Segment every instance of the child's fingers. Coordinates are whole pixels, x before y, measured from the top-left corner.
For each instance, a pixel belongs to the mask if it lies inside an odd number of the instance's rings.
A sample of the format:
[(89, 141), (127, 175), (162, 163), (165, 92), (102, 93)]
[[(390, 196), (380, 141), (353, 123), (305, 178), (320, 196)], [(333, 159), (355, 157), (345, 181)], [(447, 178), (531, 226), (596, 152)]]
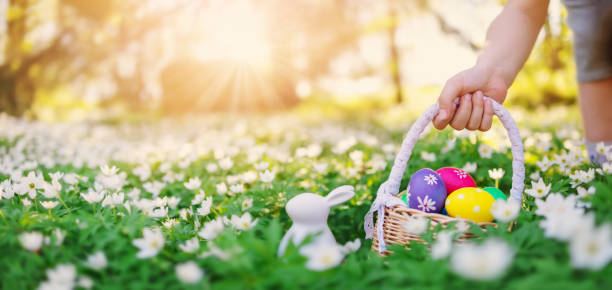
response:
[(464, 129), (470, 117), (471, 111), (472, 111), (472, 107), (471, 94), (465, 94), (462, 98), (458, 108), (451, 122), (450, 123), (453, 128), (457, 130), (461, 130)]
[(451, 78), (445, 85), (438, 100), (440, 106), (440, 110), (436, 117), (434, 118), (433, 123), (434, 127), (440, 130), (444, 129), (452, 119), (456, 109), (455, 100), (461, 92), (463, 88), (462, 82), (457, 78)]
[(484, 102), (484, 108), (483, 117), (480, 126), (480, 130), (483, 131), (487, 131), (491, 128), (492, 124), (493, 114), (493, 108), (492, 103), (490, 99), (486, 99)]
[(472, 110), (469, 121), (468, 122), (466, 126), (467, 130), (478, 130), (480, 127), (482, 119), (483, 113), (483, 94), (481, 91), (477, 91), (472, 97)]

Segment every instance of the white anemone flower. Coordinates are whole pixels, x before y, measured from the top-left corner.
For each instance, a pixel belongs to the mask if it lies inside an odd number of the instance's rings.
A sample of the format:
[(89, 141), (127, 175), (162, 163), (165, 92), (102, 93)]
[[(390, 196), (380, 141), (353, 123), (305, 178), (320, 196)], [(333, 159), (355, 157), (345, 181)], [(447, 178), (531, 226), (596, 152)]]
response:
[(188, 253), (192, 253), (196, 252), (199, 249), (200, 245), (197, 236), (186, 241), (185, 242), (184, 244), (179, 244), (179, 248), (184, 252)]
[(189, 179), (188, 182), (185, 182), (184, 185), (188, 190), (194, 190), (199, 189), (202, 183), (201, 180), (197, 177), (193, 177)]
[(158, 228), (143, 228), (143, 237), (132, 241), (133, 245), (139, 249), (139, 251), (136, 256), (140, 259), (148, 258), (156, 256), (160, 250), (164, 247), (165, 239), (160, 229)]
[(341, 247), (335, 244), (317, 243), (312, 243), (304, 246), (300, 249), (300, 254), (307, 258), (306, 267), (307, 268), (314, 271), (322, 271), (336, 266), (340, 264), (344, 258), (344, 255)]
[(536, 198), (542, 198), (547, 195), (550, 191), (551, 187), (551, 184), (545, 184), (541, 177), (537, 182), (532, 181), (532, 188), (525, 190), (525, 194), (526, 193)]
[(497, 199), (493, 204), (491, 209), (491, 213), (496, 220), (504, 222), (509, 222), (513, 220), (518, 216), (520, 209), (520, 203), (510, 200)]
[(198, 234), (201, 237), (206, 240), (211, 240), (215, 238), (224, 228), (224, 222), (222, 218), (218, 218), (216, 219), (205, 223), (202, 229)]
[(19, 235), (19, 240), (23, 248), (29, 251), (33, 252), (37, 251), (41, 248), (43, 241), (43, 236), (40, 232), (34, 231), (32, 232), (26, 232)]
[(570, 258), (572, 266), (576, 268), (584, 269), (599, 270), (606, 266), (612, 259), (612, 232), (610, 224), (604, 224), (598, 228), (579, 235), (573, 236), (570, 243)]
[(427, 226), (428, 222), (427, 218), (423, 217), (414, 217), (407, 219), (409, 220), (402, 223), (402, 227), (410, 234), (419, 235), (423, 233), (427, 230)]
[(178, 279), (182, 282), (188, 284), (193, 284), (198, 282), (203, 278), (204, 272), (194, 261), (187, 262), (176, 265), (175, 270)]
[(239, 230), (246, 230), (251, 228), (257, 224), (258, 219), (253, 219), (250, 213), (246, 212), (242, 216), (232, 215), (230, 220), (233, 227)]
[(105, 255), (102, 251), (98, 251), (88, 256), (87, 259), (84, 264), (88, 267), (94, 270), (100, 270), (104, 268), (108, 265), (107, 259)]
[(490, 239), (479, 245), (471, 243), (467, 243), (457, 246), (451, 255), (450, 261), (452, 270), (456, 273), (466, 278), (476, 280), (490, 280), (501, 276), (512, 262), (514, 254), (513, 250), (503, 241), (496, 239)]

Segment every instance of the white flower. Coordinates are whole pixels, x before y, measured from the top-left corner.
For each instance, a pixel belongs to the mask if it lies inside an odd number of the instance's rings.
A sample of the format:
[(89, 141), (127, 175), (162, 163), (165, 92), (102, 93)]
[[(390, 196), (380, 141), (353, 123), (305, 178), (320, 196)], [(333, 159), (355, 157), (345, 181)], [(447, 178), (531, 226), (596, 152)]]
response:
[(488, 159), (492, 157), (492, 155), (493, 151), (491, 147), (483, 143), (479, 145), (478, 150), (480, 157), (483, 158)]
[(183, 251), (187, 253), (193, 253), (197, 251), (198, 250), (200, 246), (197, 236), (186, 241), (185, 242), (184, 244), (179, 244), (179, 248)]
[(199, 257), (204, 258), (206, 258), (212, 256), (216, 257), (221, 260), (226, 261), (230, 259), (235, 251), (231, 252), (223, 250), (218, 247), (213, 243), (210, 240), (207, 244), (209, 251), (207, 251), (199, 255)]
[(152, 194), (153, 194), (154, 197), (157, 197), (164, 188), (165, 188), (166, 184), (162, 182), (155, 180), (156, 181), (148, 182), (143, 184), (143, 188), (148, 192)]
[(45, 182), (42, 187), (43, 191), (42, 190), (42, 195), (47, 198), (56, 198), (58, 195), (59, 190), (61, 190), (61, 186), (57, 181), (55, 185), (50, 184)]
[(65, 182), (71, 185), (77, 184), (79, 181), (79, 177), (77, 174), (73, 173), (68, 173), (63, 176), (64, 183)]
[(427, 218), (423, 217), (411, 217), (406, 221), (402, 223), (402, 227), (410, 234), (416, 235), (420, 235), (426, 231), (428, 222)]
[(546, 185), (541, 178), (536, 182), (532, 181), (532, 188), (530, 189), (525, 190), (525, 194), (526, 193), (536, 198), (541, 198), (547, 195), (551, 189), (551, 185)]
[(346, 254), (357, 251), (361, 246), (361, 240), (358, 238), (353, 241), (350, 241), (345, 244), (342, 248), (342, 251)]
[(92, 279), (86, 276), (80, 276), (77, 281), (77, 285), (85, 289), (90, 289), (93, 287), (93, 283), (94, 283)]
[(206, 240), (211, 240), (215, 238), (224, 228), (224, 224), (223, 219), (219, 218), (216, 219), (205, 223), (202, 229), (198, 234), (201, 237)]
[(465, 220), (459, 220), (455, 225), (455, 230), (460, 233), (464, 233), (464, 232), (468, 231), (470, 226), (469, 225)]
[(107, 176), (111, 176), (116, 174), (119, 170), (116, 166), (109, 167), (108, 165), (104, 165), (100, 167), (101, 172), (105, 175)]
[(447, 140), (444, 147), (441, 149), (441, 153), (445, 154), (449, 152), (453, 149), (455, 148), (456, 144), (456, 139), (449, 139), (451, 140)]
[(191, 209), (183, 208), (179, 210), (179, 215), (181, 219), (186, 220), (189, 218), (187, 217), (193, 214)]
[(180, 198), (176, 196), (172, 196), (167, 199), (167, 204), (170, 208), (174, 208), (173, 209), (177, 207), (179, 202), (180, 202)]
[(243, 211), (244, 211), (252, 207), (253, 203), (253, 199), (252, 198), (248, 198), (244, 200), (243, 199), (241, 206)]
[(583, 187), (579, 187), (577, 188), (577, 192), (579, 197), (584, 197), (595, 194), (596, 188), (592, 186), (591, 186), (587, 189), (586, 189)]
[(559, 215), (574, 214), (575, 211), (578, 216), (584, 212), (580, 209), (576, 208), (577, 195), (571, 195), (564, 197), (559, 193), (552, 193), (548, 195), (545, 201), (539, 199), (535, 201), (537, 208), (535, 212), (536, 214), (541, 216), (548, 217)]
[(265, 170), (265, 171), (260, 173), (260, 180), (265, 183), (269, 183), (273, 181), (275, 177), (275, 173), (274, 173), (269, 170)]
[(205, 197), (205, 193), (202, 189), (201, 191), (200, 189), (199, 194), (197, 194), (195, 195), (191, 202), (192, 205), (196, 205), (202, 203)]
[(178, 223), (178, 221), (174, 218), (168, 218), (162, 222), (162, 224), (165, 228), (169, 229), (177, 225)]
[(496, 168), (498, 169), (494, 169), (488, 170), (489, 177), (496, 180), (501, 179), (505, 173), (505, 171), (501, 168)]
[(308, 259), (306, 263), (306, 268), (315, 271), (322, 271), (336, 266), (340, 264), (344, 257), (341, 247), (335, 244), (331, 245), (324, 243), (313, 243), (303, 246), (300, 250), (300, 254), (304, 256)]
[(363, 155), (364, 157), (363, 151), (359, 150), (355, 150), (349, 153), (349, 157), (353, 162), (355, 164), (361, 164), (363, 161)]
[(102, 206), (108, 206), (112, 208), (113, 208), (118, 205), (122, 205), (123, 203), (124, 197), (124, 193), (114, 193), (110, 195), (107, 195), (103, 202), (102, 201)]
[(168, 207), (158, 207), (160, 208), (153, 209), (148, 215), (148, 216), (156, 219), (166, 217), (168, 214)]
[[(610, 162), (604, 162), (601, 166), (603, 167), (595, 170), (601, 175), (608, 175), (612, 174), (612, 163)], [(611, 159), (612, 161), (612, 157), (608, 157), (610, 161)], [(610, 155), (612, 156), (612, 152)]]
[(569, 248), (570, 250), (570, 257), (571, 263), (574, 268), (597, 270), (601, 269), (607, 265), (612, 258), (612, 233), (610, 224), (605, 224), (584, 234), (578, 235), (572, 237)]
[(230, 157), (228, 157), (221, 159), (219, 162), (219, 166), (224, 170), (228, 170), (232, 168), (234, 163), (233, 162)]
[(425, 151), (422, 151), (421, 154), (421, 159), (423, 159), (425, 161), (432, 162), (436, 161), (436, 155), (434, 153), (430, 153)]
[(262, 171), (268, 168), (269, 164), (268, 162), (263, 161), (255, 164), (254, 165), (255, 169), (259, 171)]
[(436, 240), (431, 247), (431, 255), (434, 260), (442, 259), (448, 257), (451, 251), (452, 245), (452, 240), (454, 233), (453, 231), (442, 231), (437, 234)]
[(548, 216), (540, 222), (540, 226), (544, 231), (544, 235), (549, 238), (553, 238), (562, 241), (566, 241), (575, 236), (588, 233), (594, 224), (594, 216), (590, 214), (584, 215), (581, 211), (575, 210), (571, 210), (564, 214), (552, 214)]
[(104, 197), (105, 195), (105, 191), (96, 192), (96, 191), (90, 188), (87, 194), (83, 193), (80, 193), (81, 197), (87, 202), (91, 204), (100, 202)]
[(326, 172), (328, 167), (328, 163), (322, 162), (318, 162), (320, 163), (314, 163), (313, 166), (314, 171), (318, 173), (324, 173)]
[(428, 185), (433, 185), (437, 184), (437, 179), (433, 174), (429, 174), (429, 175), (424, 176), (424, 181), (426, 181)]
[(226, 184), (224, 183), (219, 183), (221, 184), (217, 184), (216, 187), (217, 194), (222, 195), (226, 193), (227, 193), (228, 189)]
[(185, 182), (184, 185), (188, 190), (193, 190), (198, 189), (201, 185), (202, 184), (201, 180), (197, 177), (193, 177), (188, 180), (188, 182)]
[(156, 256), (160, 250), (164, 247), (165, 239), (160, 229), (158, 228), (143, 228), (143, 238), (133, 240), (132, 244), (140, 250), (137, 254), (137, 258), (143, 259), (144, 258), (148, 258)]
[(181, 264), (177, 264), (175, 268), (176, 274), (179, 280), (184, 283), (191, 284), (199, 282), (202, 278), (204, 274), (203, 270), (201, 270), (195, 262), (189, 261)]
[(55, 201), (40, 201), (40, 204), (46, 209), (52, 209), (57, 206), (59, 202)]
[(237, 193), (241, 193), (245, 190), (244, 188), (244, 184), (233, 184), (235, 185), (231, 185), (229, 189), (231, 192), (237, 194)]
[[(66, 234), (65, 232), (58, 228), (55, 228), (52, 233), (53, 239), (54, 237), (55, 243), (53, 243), (57, 246), (59, 246), (62, 244)], [(45, 238), (45, 240), (49, 239), (49, 242), (45, 241), (46, 244), (50, 244), (50, 240), (49, 238)]]
[(197, 209), (197, 214), (200, 216), (205, 216), (209, 214), (211, 210), (212, 202), (212, 197), (207, 197), (201, 204), (200, 208)]
[(40, 232), (34, 231), (32, 232), (26, 232), (19, 235), (19, 240), (23, 248), (29, 251), (33, 252), (37, 251), (41, 248), (43, 241), (43, 236)]
[(253, 220), (253, 219), (249, 212), (245, 213), (241, 216), (232, 215), (230, 220), (233, 227), (239, 230), (246, 230), (251, 228), (257, 224), (258, 219)]
[(217, 171), (218, 169), (218, 167), (216, 163), (208, 163), (206, 166), (206, 171), (209, 173), (213, 173)]
[(250, 184), (256, 181), (258, 175), (256, 171), (248, 171), (246, 172), (240, 176), (241, 180), (245, 183)]
[(24, 206), (28, 207), (32, 205), (32, 204), (31, 200), (27, 198), (23, 198), (21, 201)]
[(417, 206), (420, 210), (425, 211), (435, 211), (436, 209), (435, 204), (437, 203), (431, 199), (427, 194), (422, 201), (421, 196), (417, 196), (418, 205)]
[(27, 176), (23, 177), (19, 180), (19, 183), (14, 186), (15, 193), (19, 195), (23, 195), (27, 194), (31, 199), (35, 199), (38, 192), (37, 191), (38, 189), (42, 189), (45, 183), (42, 177), (33, 172), (29, 172)]
[(513, 220), (518, 216), (520, 209), (520, 203), (510, 200), (497, 199), (493, 204), (491, 209), (491, 213), (496, 220), (504, 222), (509, 222)]
[(540, 170), (544, 172), (549, 168), (552, 163), (551, 162), (548, 158), (547, 156), (543, 156), (545, 157), (540, 161), (536, 161), (536, 165), (540, 168)]
[(108, 263), (105, 255), (102, 251), (98, 251), (98, 252), (88, 256), (86, 262), (85, 260), (85, 265), (90, 268), (96, 270), (100, 270), (106, 267)]
[(506, 243), (500, 240), (494, 239), (490, 239), (479, 245), (468, 243), (458, 245), (452, 253), (450, 260), (452, 270), (456, 273), (467, 278), (477, 280), (490, 280), (501, 276), (512, 261), (514, 253)]
[(73, 289), (76, 281), (77, 275), (74, 265), (70, 264), (59, 264), (55, 268), (46, 270), (47, 276), (47, 281), (44, 281), (40, 284), (38, 289), (51, 289), (55, 290), (62, 289)]
[(143, 182), (149, 179), (151, 175), (151, 169), (149, 165), (147, 164), (143, 164), (133, 169), (132, 172), (134, 175), (138, 176), (140, 181)]
[(529, 175), (529, 178), (532, 180), (539, 180), (541, 177), (539, 172), (537, 171), (535, 171)]
[(464, 171), (467, 173), (473, 173), (475, 172), (477, 168), (477, 164), (474, 162), (467, 162), (462, 169)]

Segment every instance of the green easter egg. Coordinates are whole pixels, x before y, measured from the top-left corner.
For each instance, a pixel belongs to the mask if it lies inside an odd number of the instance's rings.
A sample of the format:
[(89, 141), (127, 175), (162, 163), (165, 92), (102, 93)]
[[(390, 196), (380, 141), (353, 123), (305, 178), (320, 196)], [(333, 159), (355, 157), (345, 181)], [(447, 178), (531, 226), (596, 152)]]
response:
[(500, 190), (494, 187), (484, 187), (486, 188), (482, 188), (496, 199), (495, 200), (501, 199), (506, 200), (507, 200), (507, 196)]
[(408, 208), (409, 206), (409, 201), (407, 199), (407, 194), (405, 193), (401, 195), (401, 200), (404, 201), (404, 202)]

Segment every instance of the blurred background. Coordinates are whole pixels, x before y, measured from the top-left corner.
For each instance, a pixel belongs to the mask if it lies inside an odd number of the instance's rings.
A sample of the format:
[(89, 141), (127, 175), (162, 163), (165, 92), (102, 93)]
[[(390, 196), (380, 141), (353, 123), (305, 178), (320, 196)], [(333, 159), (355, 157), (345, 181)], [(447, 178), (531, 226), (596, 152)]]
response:
[[(101, 119), (129, 114), (163, 116), (215, 112), (264, 112), (303, 108), (360, 108), (364, 110), (381, 110), (398, 107), (418, 111), (435, 101), (442, 85), (450, 76), (473, 65), (484, 41), (487, 26), (500, 11), (505, 1), (493, 0), (252, 0), (0, 0), (0, 112), (42, 120), (68, 120)], [(559, 1), (551, 1), (549, 16), (530, 59), (509, 92), (509, 103), (529, 110), (556, 105), (568, 106), (576, 102), (575, 68), (573, 63), (570, 32), (565, 22), (566, 12)]]

